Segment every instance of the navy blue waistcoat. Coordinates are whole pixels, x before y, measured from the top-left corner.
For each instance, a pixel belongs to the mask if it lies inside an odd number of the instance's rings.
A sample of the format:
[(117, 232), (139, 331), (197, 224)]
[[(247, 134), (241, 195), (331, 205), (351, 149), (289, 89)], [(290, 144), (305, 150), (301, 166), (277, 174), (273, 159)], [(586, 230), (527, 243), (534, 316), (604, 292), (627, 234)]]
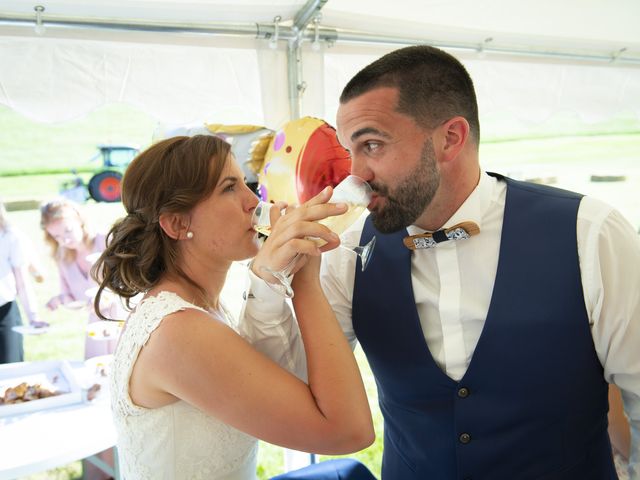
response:
[(446, 375), (434, 361), (425, 342), (415, 305), (411, 280), (411, 253), (401, 242), (407, 231), (381, 235), (367, 219), (361, 242), (377, 237), (374, 255), (366, 271), (356, 273), (353, 304), (353, 327), (375, 375), (385, 430), (382, 474), (384, 480), (529, 480), (616, 480), (607, 430), (607, 386), (594, 346), (584, 302), (577, 249), (576, 220), (581, 196), (558, 189), (507, 179), (506, 203), (496, 279), (485, 324), (467, 372), (458, 383)]

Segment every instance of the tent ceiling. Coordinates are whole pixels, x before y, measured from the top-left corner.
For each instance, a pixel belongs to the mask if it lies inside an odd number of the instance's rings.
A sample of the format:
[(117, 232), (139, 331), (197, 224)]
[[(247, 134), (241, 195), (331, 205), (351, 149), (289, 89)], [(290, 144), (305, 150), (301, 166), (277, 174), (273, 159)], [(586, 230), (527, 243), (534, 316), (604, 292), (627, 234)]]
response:
[(640, 3), (633, 0), (616, 0), (609, 2), (594, 0), (562, 1), (547, 0), (514, 2), (510, 0), (465, 0), (450, 2), (440, 0), (378, 1), (373, 9), (369, 0), (351, 0), (343, 2), (330, 2), (324, 9), (323, 22), (338, 28), (350, 28), (372, 30), (382, 34), (432, 38), (453, 41), (458, 40), (478, 43), (491, 36), (496, 44), (518, 44), (539, 47), (572, 48), (602, 50), (624, 48), (640, 54), (640, 30), (637, 23), (640, 18)]
[(443, 46), (458, 46), (467, 48), (481, 45), (487, 38), (486, 49), (560, 53), (601, 57), (605, 59), (617, 57), (620, 62), (631, 61), (640, 63), (640, 3), (636, 0), (543, 0), (514, 2), (510, 0), (460, 0), (454, 3), (440, 0), (336, 0), (308, 2), (297, 0), (95, 0), (90, 2), (75, 0), (4, 0), (0, 6), (0, 30), (11, 19), (34, 21), (34, 5), (45, 6), (44, 22), (65, 19), (102, 22), (160, 24), (202, 26), (225, 23), (251, 26), (272, 24), (274, 17), (279, 16), (284, 25), (290, 25), (297, 13), (309, 2), (322, 8), (321, 27), (337, 30), (339, 41), (356, 40), (358, 34), (366, 33), (368, 42), (374, 37), (394, 43), (414, 43), (420, 41)]

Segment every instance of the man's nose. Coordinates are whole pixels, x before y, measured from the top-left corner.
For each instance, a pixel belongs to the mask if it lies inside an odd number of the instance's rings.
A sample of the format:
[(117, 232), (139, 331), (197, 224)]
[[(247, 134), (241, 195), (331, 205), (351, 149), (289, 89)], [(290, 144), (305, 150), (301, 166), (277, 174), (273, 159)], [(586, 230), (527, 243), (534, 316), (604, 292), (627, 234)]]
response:
[(368, 182), (373, 179), (373, 174), (372, 170), (368, 166), (366, 160), (362, 159), (361, 156), (353, 156), (352, 154), (351, 160), (352, 158), (351, 169), (351, 174), (358, 176)]

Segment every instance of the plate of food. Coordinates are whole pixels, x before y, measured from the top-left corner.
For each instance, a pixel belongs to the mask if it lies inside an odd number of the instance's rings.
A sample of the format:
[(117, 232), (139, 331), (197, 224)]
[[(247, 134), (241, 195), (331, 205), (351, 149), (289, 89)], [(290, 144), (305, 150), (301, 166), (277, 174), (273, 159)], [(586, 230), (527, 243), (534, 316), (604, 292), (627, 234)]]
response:
[(88, 402), (104, 397), (103, 392), (105, 388), (108, 388), (108, 382), (111, 369), (111, 365), (113, 361), (113, 354), (92, 357), (84, 361), (84, 369), (78, 371), (79, 377), (78, 381), (81, 387), (83, 401)]
[(85, 361), (85, 365), (88, 374), (101, 379), (108, 377), (111, 367), (113, 361), (113, 357), (112, 353), (107, 355), (103, 355), (90, 358)]
[(73, 370), (67, 361), (56, 361), (37, 362), (0, 365), (0, 417), (8, 416), (57, 407), (81, 401), (81, 390), (78, 384)]
[(93, 340), (99, 341), (116, 340), (119, 336), (125, 323), (121, 321), (115, 321), (104, 320), (93, 322), (87, 325), (87, 336)]

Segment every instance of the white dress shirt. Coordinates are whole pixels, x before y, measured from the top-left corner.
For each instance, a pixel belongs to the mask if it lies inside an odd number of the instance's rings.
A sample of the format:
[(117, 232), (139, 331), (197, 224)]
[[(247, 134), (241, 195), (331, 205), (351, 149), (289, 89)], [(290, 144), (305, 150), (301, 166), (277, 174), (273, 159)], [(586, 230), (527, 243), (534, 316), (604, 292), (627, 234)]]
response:
[[(37, 321), (38, 317), (37, 304), (35, 294), (31, 285), (27, 270), (28, 262), (24, 248), (22, 244), (24, 239), (21, 233), (12, 227), (8, 227), (0, 231), (0, 306), (19, 299), (25, 313), (30, 321)], [(22, 282), (17, 282), (16, 273), (20, 273), (22, 277)]]
[[(463, 221), (474, 221), (480, 228), (480, 234), (467, 240), (444, 242), (434, 248), (415, 250), (412, 256), (412, 282), (417, 309), (426, 343), (438, 365), (454, 380), (460, 380), (466, 371), (483, 328), (491, 299), (497, 268), (506, 194), (506, 183), (482, 173), (478, 186), (442, 228), (448, 228)], [(631, 423), (632, 443), (629, 471), (632, 480), (640, 480), (640, 328), (640, 239), (632, 227), (619, 212), (602, 202), (585, 196), (580, 204), (577, 221), (577, 237), (581, 276), (587, 312), (597, 355), (604, 368), (604, 379), (621, 389), (626, 413)], [(273, 358), (280, 357), (280, 364), (288, 364), (303, 379), (306, 368), (304, 354), (296, 324), (287, 304), (254, 276), (250, 275), (250, 294), (241, 314), (241, 327), (259, 349)], [(356, 340), (351, 318), (352, 299), (357, 257), (345, 249), (335, 249), (323, 255), (321, 277), (325, 292), (348, 339), (354, 346)], [(341, 236), (344, 245), (358, 245), (366, 214)], [(410, 226), (407, 234), (423, 233), (418, 227)]]
[(16, 281), (13, 270), (22, 267), (25, 263), (24, 256), (17, 237), (12, 229), (8, 229), (4, 230), (0, 230), (0, 306), (4, 305), (9, 302), (15, 301), (18, 295)]

